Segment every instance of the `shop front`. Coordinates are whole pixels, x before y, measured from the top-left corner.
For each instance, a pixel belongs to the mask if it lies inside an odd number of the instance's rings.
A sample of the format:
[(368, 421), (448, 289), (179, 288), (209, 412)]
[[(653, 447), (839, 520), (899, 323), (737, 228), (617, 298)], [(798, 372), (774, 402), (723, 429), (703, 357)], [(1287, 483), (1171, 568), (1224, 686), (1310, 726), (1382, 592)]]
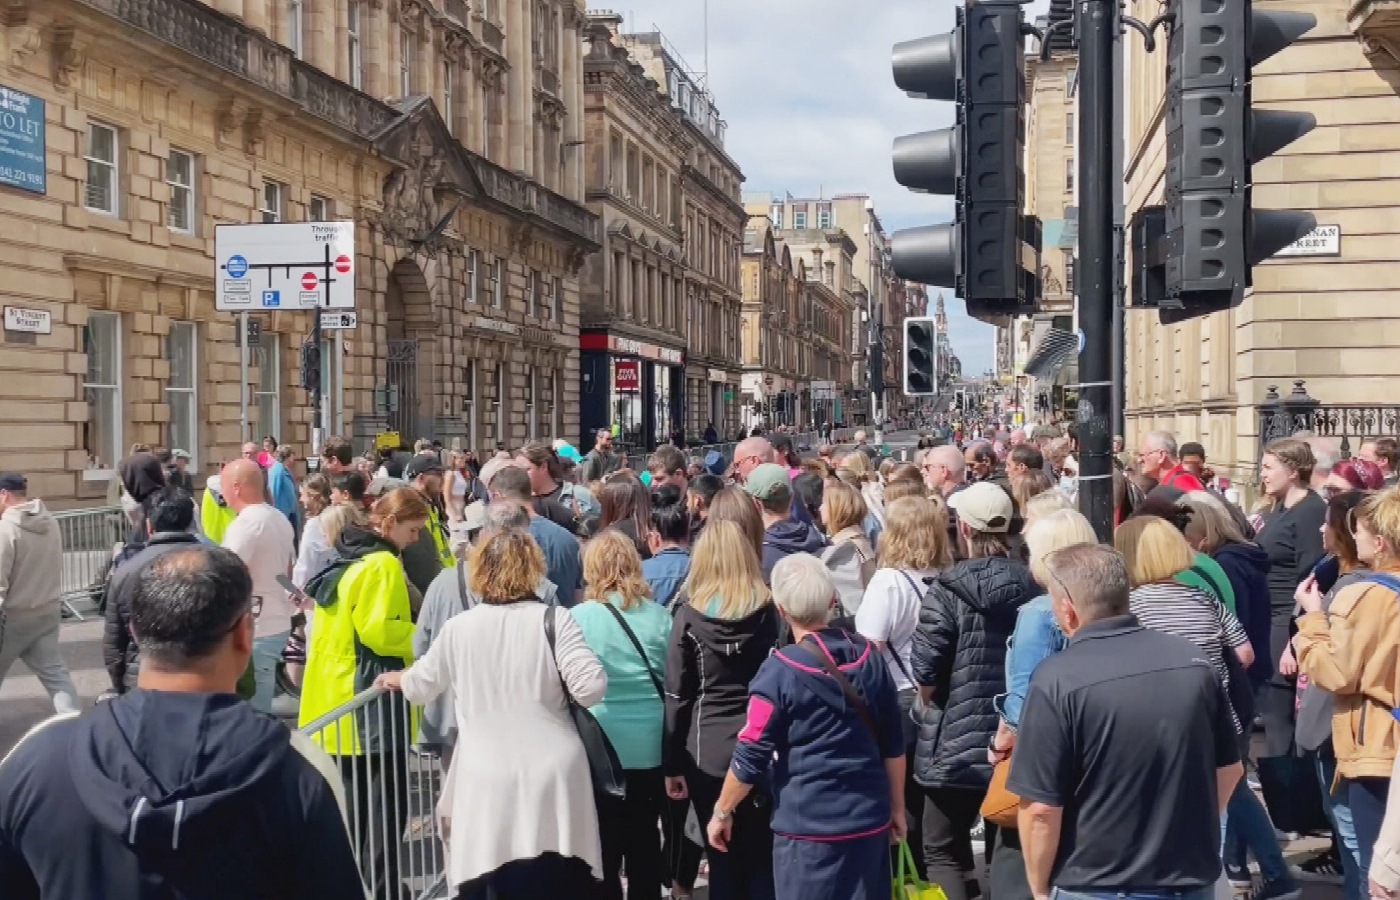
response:
[(683, 351), (605, 332), (585, 332), (580, 337), (581, 359), (581, 428), (579, 448), (583, 453), (592, 447), (597, 429), (608, 427), (613, 431), (615, 445), (635, 452), (646, 452), (671, 439), (672, 434), (683, 430), (685, 419), (685, 355)]

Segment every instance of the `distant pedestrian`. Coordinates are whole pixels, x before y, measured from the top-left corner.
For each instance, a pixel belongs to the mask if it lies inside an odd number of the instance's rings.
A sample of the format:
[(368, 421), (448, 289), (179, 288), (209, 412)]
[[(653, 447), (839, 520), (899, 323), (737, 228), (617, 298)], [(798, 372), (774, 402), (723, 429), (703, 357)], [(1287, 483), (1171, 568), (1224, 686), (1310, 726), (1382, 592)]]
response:
[(0, 765), (0, 880), (6, 900), (103, 897), (113, 900), (195, 896), (209, 900), (260, 898), (327, 900), (365, 896), (346, 828), (338, 775), (328, 759), (301, 734), (260, 713), (234, 695), (235, 686), (251, 658), (254, 632), (252, 586), (247, 570), (234, 554), (216, 547), (191, 547), (167, 554), (141, 573), (132, 601), (132, 629), (139, 637), (143, 663), (137, 689), (82, 716), (55, 717), (29, 734)]
[[(21, 659), (44, 685), (58, 714), (77, 709), (77, 692), (59, 650), (59, 634), (64, 553), (58, 524), (41, 499), (29, 498), (27, 479), (21, 473), (0, 473), (0, 662), (0, 684), (14, 661)], [(3, 868), (0, 864), (0, 881), (4, 881)]]

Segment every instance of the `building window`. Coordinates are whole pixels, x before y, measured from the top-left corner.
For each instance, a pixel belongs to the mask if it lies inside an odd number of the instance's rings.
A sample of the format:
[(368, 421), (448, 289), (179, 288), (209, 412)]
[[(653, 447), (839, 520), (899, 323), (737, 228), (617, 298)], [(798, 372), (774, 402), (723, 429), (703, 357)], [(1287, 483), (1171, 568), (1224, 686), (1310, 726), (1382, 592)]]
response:
[(793, 222), (793, 228), (799, 230), (805, 230), (807, 226), (807, 212), (803, 210), (794, 211)]
[(454, 106), (454, 64), (450, 61), (445, 61), (443, 65), (443, 104), (442, 113), (449, 134), (455, 134), (455, 124), (456, 114)]
[(1065, 289), (1067, 294), (1072, 295), (1076, 294), (1076, 262), (1073, 254), (1066, 254), (1065, 265)]
[(255, 408), (257, 412), (257, 427), (262, 434), (281, 435), (280, 384), (281, 380), (280, 334), (263, 331), (258, 346), (249, 349), (257, 372), (257, 383), (253, 392)]
[(1074, 146), (1076, 138), (1075, 123), (1075, 115), (1072, 111), (1066, 114), (1065, 135), (1065, 144), (1068, 146)]
[(277, 223), (282, 221), (285, 195), (285, 186), (275, 181), (265, 180), (263, 184), (260, 212), (263, 223)]
[(499, 309), (503, 309), (505, 305), (505, 288), (503, 268), (505, 264), (504, 260), (498, 258), (489, 269), (489, 285), (492, 297), (492, 307)]
[(773, 222), (773, 227), (780, 230), (784, 228), (784, 207), (780, 205), (776, 205), (772, 207), (772, 213), (771, 217)]
[(822, 230), (829, 230), (832, 226), (832, 210), (830, 204), (818, 204), (818, 228)]
[(414, 34), (404, 29), (401, 33), (400, 46), (400, 97), (408, 97), (412, 92), (412, 73), (414, 58)]
[(554, 321), (562, 324), (564, 320), (564, 284), (563, 279), (555, 277), (552, 282), (550, 293), (551, 294), (553, 318)]
[(479, 252), (473, 249), (467, 252), (467, 270), (466, 274), (469, 302), (475, 304), (480, 303), (479, 290)]
[(1077, 67), (1071, 67), (1066, 71), (1065, 90), (1068, 98), (1076, 97), (1078, 80), (1077, 77)]
[(328, 222), (333, 220), (333, 204), (331, 200), (320, 195), (312, 194), (308, 208), (308, 221), (315, 222)]
[(166, 165), (166, 182), (170, 190), (170, 198), (167, 210), (167, 224), (170, 229), (187, 234), (194, 234), (196, 217), (194, 184), (195, 172), (195, 156), (182, 150), (171, 149)]
[(467, 429), (467, 447), (473, 450), (481, 449), (478, 443), (477, 386), (477, 365), (476, 360), (469, 360), (462, 373), (464, 404), (464, 416)]
[(557, 437), (561, 434), (560, 425), (560, 407), (559, 376), (557, 371), (551, 371), (547, 377), (549, 404), (549, 419), (548, 424), (549, 434)]
[(197, 326), (190, 322), (172, 322), (166, 341), (166, 354), (170, 373), (166, 388), (166, 401), (169, 408), (168, 447), (185, 449), (192, 457), (191, 466), (197, 469), (199, 455), (197, 398), (196, 391), (198, 366), (197, 353)]
[(1068, 193), (1074, 193), (1075, 187), (1076, 161), (1072, 158), (1066, 159), (1065, 176), (1065, 191)]
[(357, 89), (362, 88), (363, 80), (363, 61), (361, 39), (361, 15), (360, 0), (348, 0), (347, 9), (347, 46), (348, 80), (351, 86)]
[(303, 50), (303, 10), (304, 0), (288, 0), (287, 21), (288, 45), (298, 59), (302, 58)]
[(84, 331), (84, 349), (87, 359), (87, 372), (83, 383), (84, 395), (88, 409), (87, 420), (83, 427), (85, 449), (88, 455), (88, 469), (111, 471), (122, 454), (121, 447), (123, 414), (121, 353), (121, 315), (113, 312), (90, 312)]
[(538, 426), (539, 422), (536, 369), (532, 366), (527, 366), (525, 370), (527, 433), (527, 439), (534, 440), (538, 438)]
[(88, 210), (114, 216), (119, 214), (117, 157), (119, 142), (118, 132), (115, 128), (99, 123), (89, 122), (85, 157), (87, 172), (87, 181), (85, 189), (85, 205)]
[(498, 362), (495, 369), (495, 397), (496, 417), (494, 438), (497, 444), (504, 445), (506, 440), (507, 416), (506, 365)]

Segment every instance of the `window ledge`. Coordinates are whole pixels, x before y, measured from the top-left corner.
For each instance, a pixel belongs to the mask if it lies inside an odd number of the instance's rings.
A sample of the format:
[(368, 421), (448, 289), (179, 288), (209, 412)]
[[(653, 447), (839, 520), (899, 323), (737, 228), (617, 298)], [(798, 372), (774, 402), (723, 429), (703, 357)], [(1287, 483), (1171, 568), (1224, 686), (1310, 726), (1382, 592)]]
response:
[(204, 253), (208, 250), (207, 241), (196, 234), (171, 230), (169, 234), (170, 246)]
[(1390, 66), (1400, 64), (1400, 0), (1357, 0), (1349, 7), (1347, 15), (1348, 25), (1356, 36), (1368, 58), (1382, 58), (1385, 65)]
[(88, 226), (93, 229), (107, 231), (127, 236), (131, 236), (131, 222), (114, 215), (89, 209)]

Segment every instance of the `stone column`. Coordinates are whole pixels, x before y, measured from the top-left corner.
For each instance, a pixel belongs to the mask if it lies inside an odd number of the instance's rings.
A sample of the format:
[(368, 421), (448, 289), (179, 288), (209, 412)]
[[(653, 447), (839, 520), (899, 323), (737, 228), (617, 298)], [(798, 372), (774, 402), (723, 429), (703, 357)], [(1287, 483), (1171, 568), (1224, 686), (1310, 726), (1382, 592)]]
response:
[(214, 7), (220, 12), (240, 20), (245, 18), (244, 0), (215, 0)]
[(363, 74), (363, 90), (374, 97), (388, 96), (388, 74), (391, 61), (390, 41), (394, 36), (391, 31), (388, 13), (383, 3), (369, 0), (360, 6), (361, 24), (360, 34)]
[(257, 31), (267, 35), (274, 35), (273, 24), (270, 20), (269, 0), (227, 0), (232, 5), (241, 5), (245, 24)]
[(506, 118), (504, 166), (513, 171), (530, 172), (534, 155), (532, 127), (534, 103), (530, 86), (533, 64), (530, 41), (530, 0), (512, 0), (507, 5), (505, 36), (507, 55), (510, 65), (506, 78)]
[(303, 41), (303, 56), (309, 63), (327, 73), (338, 74), (344, 63), (339, 64), (336, 51), (339, 44), (340, 24), (338, 20), (340, 13), (338, 6), (324, 3), (311, 3), (306, 6)]

